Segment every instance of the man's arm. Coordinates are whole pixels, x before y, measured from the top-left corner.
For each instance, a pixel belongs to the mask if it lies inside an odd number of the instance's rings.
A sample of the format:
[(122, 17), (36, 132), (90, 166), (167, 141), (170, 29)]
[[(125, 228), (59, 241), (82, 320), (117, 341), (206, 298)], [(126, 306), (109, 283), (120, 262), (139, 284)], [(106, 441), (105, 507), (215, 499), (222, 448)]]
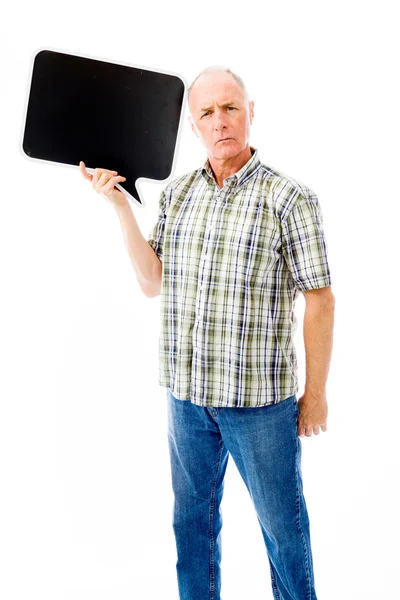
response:
[(144, 294), (148, 297), (153, 297), (160, 294), (162, 274), (162, 263), (146, 239), (143, 237), (129, 203), (127, 202), (116, 207), (117, 212), (123, 232), (126, 246), (140, 286)]
[(306, 303), (303, 328), (306, 357), (306, 379), (304, 395), (299, 399), (298, 435), (302, 437), (306, 434), (307, 438), (313, 434), (319, 434), (320, 429), (326, 432), (328, 409), (326, 395), (326, 385), (329, 369), (333, 344), (334, 311), (335, 299), (330, 285), (323, 288), (303, 291)]

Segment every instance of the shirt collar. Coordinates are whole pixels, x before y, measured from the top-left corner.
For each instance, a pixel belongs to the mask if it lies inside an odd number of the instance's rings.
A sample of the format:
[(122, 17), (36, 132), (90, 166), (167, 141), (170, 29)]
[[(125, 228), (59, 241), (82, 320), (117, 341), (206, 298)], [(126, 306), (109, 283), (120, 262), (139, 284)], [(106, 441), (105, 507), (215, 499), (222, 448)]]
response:
[[(252, 155), (246, 164), (238, 171), (232, 175), (228, 177), (225, 181), (236, 180), (236, 187), (253, 175), (257, 171), (261, 164), (261, 162), (258, 149), (250, 145), (250, 148)], [(208, 157), (203, 166), (200, 170), (200, 174), (207, 179), (211, 178), (214, 183), (216, 183), (215, 177), (211, 168), (211, 166)]]

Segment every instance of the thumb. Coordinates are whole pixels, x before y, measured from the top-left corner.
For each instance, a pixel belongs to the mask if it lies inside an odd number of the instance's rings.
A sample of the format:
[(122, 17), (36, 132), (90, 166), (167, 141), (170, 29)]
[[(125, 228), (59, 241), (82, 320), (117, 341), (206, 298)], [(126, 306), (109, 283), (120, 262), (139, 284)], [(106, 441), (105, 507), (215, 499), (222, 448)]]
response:
[(93, 177), (93, 175), (87, 172), (85, 164), (83, 161), (80, 161), (79, 165), (81, 174), (84, 178), (89, 180), (91, 181)]

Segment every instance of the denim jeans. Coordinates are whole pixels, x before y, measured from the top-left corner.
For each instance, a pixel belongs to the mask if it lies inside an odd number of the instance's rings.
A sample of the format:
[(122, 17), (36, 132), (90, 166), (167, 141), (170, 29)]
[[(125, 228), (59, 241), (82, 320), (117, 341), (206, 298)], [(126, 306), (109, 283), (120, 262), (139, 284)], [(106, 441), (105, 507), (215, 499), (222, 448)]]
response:
[(220, 600), (221, 580), (221, 536), (222, 522), (221, 503), (229, 454), (233, 459), (252, 499), (267, 551), (273, 594), (275, 600), (316, 600), (308, 515), (302, 487), (301, 464), (301, 441), (297, 434), (298, 403), (295, 394), (276, 404), (260, 407), (236, 408), (201, 407), (187, 400), (176, 399), (167, 388), (168, 408), (168, 439), (174, 500), (173, 513), (173, 524), (177, 553), (176, 567), (180, 600)]

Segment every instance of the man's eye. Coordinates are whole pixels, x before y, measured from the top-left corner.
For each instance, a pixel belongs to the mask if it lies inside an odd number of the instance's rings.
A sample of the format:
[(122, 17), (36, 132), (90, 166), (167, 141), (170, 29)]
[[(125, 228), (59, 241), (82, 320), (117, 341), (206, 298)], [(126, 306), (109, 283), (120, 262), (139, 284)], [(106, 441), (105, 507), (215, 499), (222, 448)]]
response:
[[(207, 116), (207, 114), (208, 114), (212, 111), (208, 111), (204, 112), (201, 118), (205, 116)], [(228, 110), (236, 110), (236, 108), (231, 106), (227, 107)]]

